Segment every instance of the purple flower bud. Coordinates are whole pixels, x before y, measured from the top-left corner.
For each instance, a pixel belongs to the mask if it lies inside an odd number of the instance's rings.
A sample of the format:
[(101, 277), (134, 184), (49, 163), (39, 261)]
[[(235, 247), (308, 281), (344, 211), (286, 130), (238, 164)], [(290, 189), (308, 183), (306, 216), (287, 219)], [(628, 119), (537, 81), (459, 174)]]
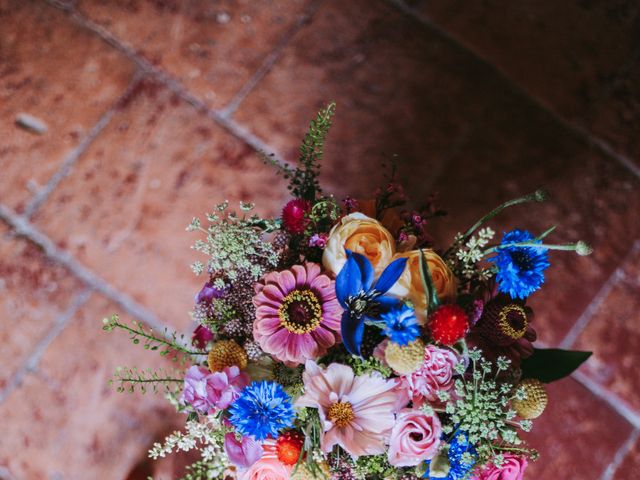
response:
[(224, 290), (214, 287), (212, 282), (210, 281), (203, 286), (201, 290), (196, 296), (195, 300), (197, 304), (205, 302), (210, 303), (214, 299), (220, 298), (223, 294)]

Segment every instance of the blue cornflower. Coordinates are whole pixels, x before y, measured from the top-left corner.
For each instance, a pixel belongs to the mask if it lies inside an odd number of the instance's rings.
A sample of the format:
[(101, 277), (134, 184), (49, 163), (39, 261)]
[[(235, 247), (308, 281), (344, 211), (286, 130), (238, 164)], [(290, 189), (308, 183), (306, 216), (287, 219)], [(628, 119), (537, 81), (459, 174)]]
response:
[(239, 397), (231, 406), (229, 410), (230, 416), (229, 420), (239, 433), (249, 436), (261, 441), (269, 437), (277, 438), (279, 433), (283, 429), (292, 427), (295, 414), (289, 396), (277, 382), (269, 381), (260, 381), (252, 383), (243, 389)]
[(540, 288), (544, 281), (544, 270), (550, 266), (547, 247), (523, 246), (508, 246), (517, 243), (543, 243), (536, 239), (529, 231), (516, 229), (504, 234), (501, 245), (496, 248), (496, 255), (490, 259), (498, 268), (497, 279), (499, 291), (508, 294), (513, 298), (524, 299)]
[(385, 325), (383, 329), (384, 334), (393, 342), (399, 345), (404, 346), (418, 338), (420, 334), (420, 328), (413, 309), (403, 304), (400, 308), (394, 308), (381, 315), (381, 319)]
[(353, 355), (361, 355), (360, 351), (364, 333), (365, 320), (377, 322), (380, 315), (391, 308), (399, 306), (401, 301), (393, 297), (384, 295), (395, 283), (403, 272), (407, 262), (406, 258), (397, 259), (388, 265), (374, 284), (374, 270), (370, 261), (364, 256), (346, 249), (347, 260), (336, 279), (336, 296), (344, 311), (341, 322), (341, 333), (344, 345), (347, 351)]
[(449, 471), (446, 477), (430, 475), (430, 465), (431, 461), (426, 461), (427, 471), (423, 477), (432, 480), (461, 480), (467, 477), (467, 476), (478, 460), (478, 454), (476, 448), (469, 442), (467, 434), (463, 432), (458, 432), (450, 443), (447, 454), (447, 458), (449, 462)]

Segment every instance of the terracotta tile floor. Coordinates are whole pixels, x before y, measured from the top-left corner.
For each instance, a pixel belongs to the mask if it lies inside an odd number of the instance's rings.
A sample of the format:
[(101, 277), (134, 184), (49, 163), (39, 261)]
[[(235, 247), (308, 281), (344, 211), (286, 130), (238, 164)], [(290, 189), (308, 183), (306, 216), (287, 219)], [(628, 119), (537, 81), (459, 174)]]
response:
[[(100, 320), (114, 310), (160, 329), (165, 325), (185, 331), (190, 325), (187, 313), (198, 283), (187, 266), (194, 258), (185, 224), (220, 200), (258, 199), (262, 213), (275, 214), (287, 197), (285, 188), (258, 159), (258, 149), (292, 160), (307, 123), (321, 104), (335, 98), (339, 109), (326, 151), (324, 182), (330, 192), (366, 195), (381, 181), (380, 161), (398, 153), (399, 170), (416, 198), (437, 191), (450, 216), (432, 224), (433, 236), (442, 243), (497, 202), (545, 184), (553, 198), (535, 213), (527, 209), (509, 211), (496, 225), (504, 229), (517, 225), (538, 230), (557, 223), (559, 243), (583, 237), (597, 249), (590, 258), (554, 254), (545, 293), (533, 298), (540, 337), (545, 344), (594, 350), (593, 359), (572, 377), (550, 386), (551, 407), (530, 436), (543, 456), (529, 471), (528, 479), (638, 479), (640, 423), (637, 364), (640, 345), (640, 146), (637, 133), (640, 122), (638, 27), (640, 12), (637, 1), (528, 1), (505, 4), (495, 1), (339, 0), (189, 0), (67, 1), (0, 0), (0, 337), (4, 358), (0, 376), (0, 411), (4, 433), (0, 442), (0, 479), (55, 479), (176, 477), (181, 459), (152, 464), (144, 459), (147, 447), (181, 422), (160, 398), (119, 395), (106, 385), (116, 364), (158, 366), (158, 359), (127, 342), (100, 332)], [(39, 134), (17, 126), (16, 118), (24, 113), (43, 121), (47, 130)]]

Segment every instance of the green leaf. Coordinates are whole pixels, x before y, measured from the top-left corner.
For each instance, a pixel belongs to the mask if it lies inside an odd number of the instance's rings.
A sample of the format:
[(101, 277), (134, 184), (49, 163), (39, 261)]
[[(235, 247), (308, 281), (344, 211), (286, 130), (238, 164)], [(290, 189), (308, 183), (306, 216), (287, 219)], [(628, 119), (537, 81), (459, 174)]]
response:
[(432, 312), (436, 308), (438, 307), (439, 302), (436, 289), (434, 287), (431, 273), (423, 251), (420, 249), (420, 270), (422, 283), (426, 298), (427, 308), (428, 312)]
[(523, 378), (535, 378), (545, 383), (549, 383), (563, 378), (568, 376), (592, 355), (592, 352), (582, 351), (574, 351), (558, 349), (534, 349), (533, 355), (523, 360), (522, 365)]

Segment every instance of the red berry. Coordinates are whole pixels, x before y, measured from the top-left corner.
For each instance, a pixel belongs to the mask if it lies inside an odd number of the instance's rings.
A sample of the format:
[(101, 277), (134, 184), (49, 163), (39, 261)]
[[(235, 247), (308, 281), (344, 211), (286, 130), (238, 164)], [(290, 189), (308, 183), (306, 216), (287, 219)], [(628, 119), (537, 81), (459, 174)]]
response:
[(299, 432), (295, 430), (289, 430), (280, 434), (276, 443), (276, 448), (278, 460), (285, 465), (295, 465), (299, 460), (304, 441), (303, 435)]
[(452, 304), (450, 305), (443, 305), (437, 308), (429, 317), (429, 321), (428, 325), (433, 339), (438, 343), (445, 345), (452, 345), (465, 336), (469, 328), (469, 320), (467, 315), (461, 307)]
[(301, 199), (293, 199), (288, 202), (283, 209), (282, 214), (282, 219), (284, 228), (288, 233), (297, 234), (303, 233), (309, 221), (307, 214), (310, 212), (311, 206), (308, 201)]

